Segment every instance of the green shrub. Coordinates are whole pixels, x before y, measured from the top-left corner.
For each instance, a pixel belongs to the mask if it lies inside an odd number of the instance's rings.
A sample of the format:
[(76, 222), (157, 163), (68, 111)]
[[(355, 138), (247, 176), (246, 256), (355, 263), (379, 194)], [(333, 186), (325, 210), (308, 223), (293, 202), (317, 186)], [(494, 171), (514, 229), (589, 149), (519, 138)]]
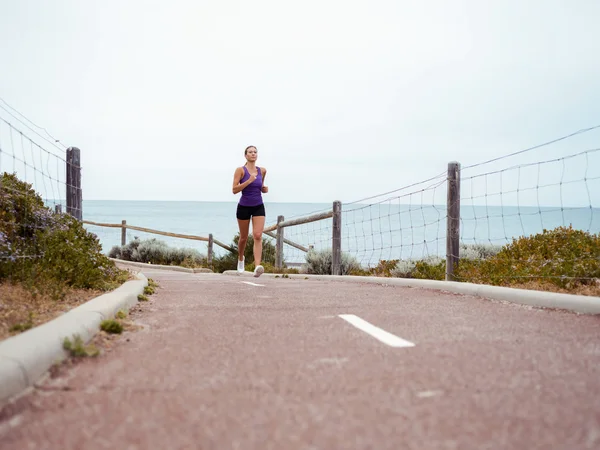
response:
[(377, 266), (366, 271), (365, 275), (387, 277), (391, 277), (397, 269), (398, 264), (401, 260), (380, 260)]
[(398, 260), (395, 267), (390, 270), (391, 277), (412, 278), (412, 274), (416, 266), (416, 261), (412, 260)]
[(166, 242), (153, 238), (141, 240), (136, 236), (133, 240), (124, 246), (113, 246), (109, 252), (108, 256), (112, 258), (136, 262), (163, 265), (173, 265), (191, 268), (207, 267), (207, 257), (201, 254), (198, 250), (189, 248), (174, 248), (169, 246)]
[(462, 243), (459, 248), (459, 255), (461, 260), (468, 259), (472, 260), (487, 259), (497, 254), (501, 251), (503, 247), (499, 245), (485, 244), (466, 244)]
[(440, 258), (432, 258), (428, 260), (416, 261), (415, 266), (411, 273), (411, 277), (416, 279), (445, 280), (446, 262)]
[[(305, 273), (311, 274), (332, 275), (332, 249), (317, 250), (311, 249), (306, 254), (306, 264), (303, 268)], [(356, 258), (346, 253), (341, 253), (341, 275), (347, 275), (360, 270), (361, 268), (360, 264)]]
[[(460, 248), (460, 261), (455, 271), (457, 281), (506, 286), (521, 285), (531, 282), (530, 288), (542, 288), (546, 290), (549, 284), (569, 291), (585, 286), (595, 286), (600, 276), (600, 235), (574, 229), (570, 226), (547, 230), (535, 235), (516, 238), (509, 244), (502, 246), (483, 244), (462, 244)], [(446, 263), (443, 257), (431, 256), (421, 260), (383, 260), (374, 268), (364, 271), (360, 275), (393, 276), (397, 277), (440, 280), (445, 280)]]
[[(410, 259), (404, 260), (380, 261), (379, 266), (375, 269), (381, 272), (381, 276), (389, 276), (405, 278), (444, 280), (445, 278), (446, 265), (445, 258), (433, 255), (419, 260)], [(500, 252), (503, 247), (487, 244), (461, 244), (459, 253), (461, 264), (478, 264), (481, 260), (488, 259)], [(392, 267), (394, 261), (397, 263)], [(384, 264), (384, 270), (381, 268)]]
[(556, 286), (569, 289), (579, 286), (591, 284), (600, 277), (600, 235), (562, 226), (531, 236), (521, 237), (504, 246), (501, 251), (489, 259), (478, 261), (461, 260), (456, 273), (461, 281), (509, 286), (531, 280), (539, 281), (543, 280)]
[(67, 214), (56, 214), (45, 206), (40, 196), (32, 189), (31, 184), (22, 182), (13, 174), (3, 173), (0, 186), (0, 280), (9, 279), (14, 282), (20, 282), (26, 287), (41, 293), (48, 293), (55, 297), (61, 297), (68, 288), (94, 289), (104, 291), (114, 289), (128, 279), (128, 272), (117, 268), (115, 264), (103, 254), (101, 245), (96, 235), (87, 231), (81, 222)]

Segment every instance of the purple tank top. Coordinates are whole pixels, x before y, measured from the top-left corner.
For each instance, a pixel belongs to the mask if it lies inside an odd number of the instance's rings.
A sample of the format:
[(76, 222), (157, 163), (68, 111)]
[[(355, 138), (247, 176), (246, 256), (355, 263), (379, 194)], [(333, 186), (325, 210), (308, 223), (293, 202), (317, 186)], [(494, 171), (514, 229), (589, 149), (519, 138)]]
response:
[[(242, 206), (257, 206), (263, 203), (261, 191), (262, 187), (262, 173), (259, 167), (257, 167), (258, 173), (255, 181), (242, 190), (242, 194), (239, 203)], [(244, 175), (240, 181), (240, 183), (243, 183), (251, 177), (245, 165), (244, 168)]]

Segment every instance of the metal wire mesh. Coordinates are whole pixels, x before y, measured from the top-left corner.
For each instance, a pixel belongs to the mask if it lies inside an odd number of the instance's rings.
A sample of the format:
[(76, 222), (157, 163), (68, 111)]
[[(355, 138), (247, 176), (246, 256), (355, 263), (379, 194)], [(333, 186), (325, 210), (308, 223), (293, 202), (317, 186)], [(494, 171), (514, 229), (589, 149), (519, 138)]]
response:
[[(518, 237), (538, 235), (563, 226), (595, 235), (600, 231), (600, 149), (590, 149), (559, 157), (472, 174), (477, 165), (462, 170), (461, 179), (460, 258), (464, 260), (475, 256), (468, 247), (477, 247), (487, 253), (496, 253), (501, 247), (514, 242)], [(589, 276), (576, 276), (564, 267), (580, 264), (597, 263), (600, 259), (597, 249), (591, 248), (582, 252), (574, 251), (572, 257), (558, 256), (551, 254), (544, 255), (541, 248), (539, 257), (544, 259), (543, 265), (558, 267), (553, 273), (529, 275), (503, 274), (503, 279), (575, 278), (579, 279), (594, 278)], [(506, 263), (516, 268), (518, 264), (533, 263), (534, 256), (528, 254), (520, 257), (513, 257)]]
[[(0, 116), (0, 193), (4, 207), (0, 219), (0, 260), (11, 261), (22, 259), (40, 258), (44, 256), (44, 249), (35, 245), (23, 246), (15, 245), (16, 240), (35, 240), (36, 230), (45, 230), (51, 214), (66, 212), (66, 159), (54, 150), (50, 150), (44, 146), (29, 133), (24, 132), (25, 127), (16, 125)], [(33, 209), (26, 206), (38, 200), (42, 201), (45, 209)], [(22, 248), (28, 248), (23, 253)]]
[[(318, 251), (325, 250), (331, 250), (332, 246), (332, 219), (330, 218), (299, 225), (291, 226), (283, 228), (284, 238), (292, 243), (285, 242), (283, 253), (284, 262), (290, 267), (295, 267), (304, 263), (307, 251), (313, 249)], [(298, 248), (300, 245), (303, 249)]]
[(446, 176), (441, 174), (435, 177), (402, 189), (383, 199), (366, 204), (353, 203), (342, 206), (342, 251), (352, 255), (365, 267), (373, 267), (382, 260), (405, 259), (417, 259), (443, 255), (445, 251), (446, 211), (445, 201), (446, 191)]

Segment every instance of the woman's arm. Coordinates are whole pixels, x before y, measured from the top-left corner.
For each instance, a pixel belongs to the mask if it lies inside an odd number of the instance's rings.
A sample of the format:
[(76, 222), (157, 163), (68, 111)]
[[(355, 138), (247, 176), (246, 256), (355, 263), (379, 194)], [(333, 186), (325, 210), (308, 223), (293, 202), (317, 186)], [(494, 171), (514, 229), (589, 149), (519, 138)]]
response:
[(262, 180), (263, 184), (261, 188), (261, 192), (264, 193), (268, 193), (268, 187), (264, 185), (264, 182), (266, 175), (267, 172), (265, 168), (261, 168), (262, 172), (263, 172), (262, 176)]
[(246, 187), (254, 181), (257, 177), (250, 174), (250, 178), (240, 185), (239, 181), (243, 178), (244, 172), (243, 168), (238, 167), (235, 172), (234, 175), (232, 190), (233, 194), (236, 194), (242, 191)]

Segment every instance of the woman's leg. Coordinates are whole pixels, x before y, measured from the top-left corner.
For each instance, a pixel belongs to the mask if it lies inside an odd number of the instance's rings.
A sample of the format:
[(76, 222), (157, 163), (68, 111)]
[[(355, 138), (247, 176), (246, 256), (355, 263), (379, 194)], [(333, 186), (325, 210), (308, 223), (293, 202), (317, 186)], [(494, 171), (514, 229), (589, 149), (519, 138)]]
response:
[(254, 242), (253, 250), (255, 263), (255, 267), (261, 265), (262, 251), (262, 238), (265, 222), (265, 216), (253, 216), (252, 219), (253, 236)]
[(242, 261), (249, 233), (249, 226), (250, 220), (243, 220), (237, 219), (240, 233), (238, 244), (238, 261)]

